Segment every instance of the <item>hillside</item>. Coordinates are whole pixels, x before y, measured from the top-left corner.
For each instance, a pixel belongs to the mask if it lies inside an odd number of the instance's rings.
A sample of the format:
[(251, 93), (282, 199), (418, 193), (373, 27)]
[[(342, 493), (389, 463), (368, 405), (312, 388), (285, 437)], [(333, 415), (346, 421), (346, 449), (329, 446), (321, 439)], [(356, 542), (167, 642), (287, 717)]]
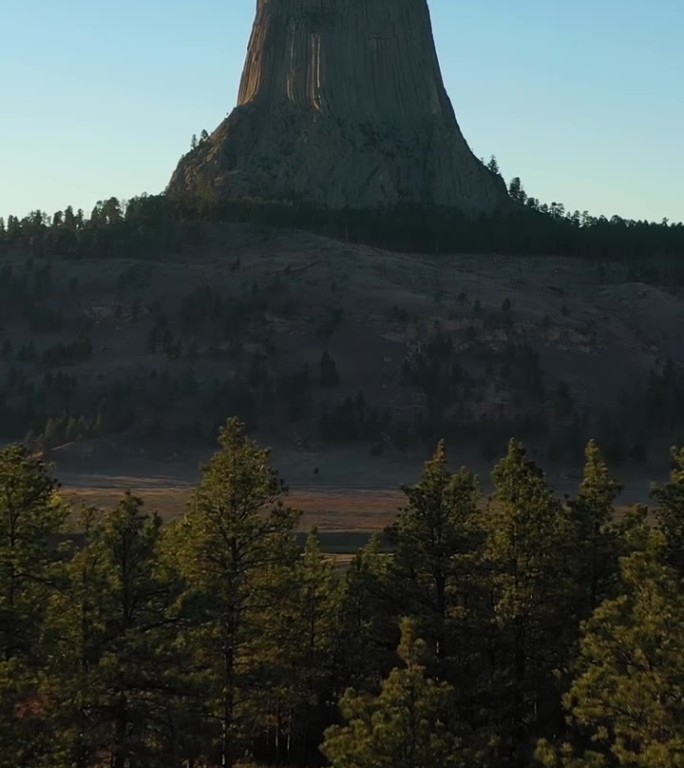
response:
[[(1, 257), (1, 438), (34, 440), (51, 450), (70, 442), (70, 465), (86, 456), (125, 457), (133, 446), (151, 460), (187, 456), (192, 473), (227, 415), (240, 414), (261, 438), (279, 447), (283, 456), (341, 451), (361, 457), (355, 470), (334, 472), (338, 483), (354, 485), (354, 471), (375, 476), (361, 486), (397, 487), (393, 477), (382, 483), (388, 461), (377, 461), (379, 476), (362, 457), (372, 455), (417, 468), (427, 448), (443, 435), (469, 462), (491, 461), (512, 434), (522, 437), (550, 467), (573, 467), (588, 436), (598, 437), (613, 463), (665, 465), (668, 446), (684, 435), (684, 385), (678, 365), (684, 360), (684, 290), (632, 282), (629, 265), (595, 265), (571, 259), (452, 255), (429, 256), (398, 254), (299, 232), (235, 224), (205, 224), (199, 246), (149, 259), (104, 258), (81, 260), (32, 257), (18, 250)], [(312, 476), (319, 458), (291, 462), (295, 478)]]

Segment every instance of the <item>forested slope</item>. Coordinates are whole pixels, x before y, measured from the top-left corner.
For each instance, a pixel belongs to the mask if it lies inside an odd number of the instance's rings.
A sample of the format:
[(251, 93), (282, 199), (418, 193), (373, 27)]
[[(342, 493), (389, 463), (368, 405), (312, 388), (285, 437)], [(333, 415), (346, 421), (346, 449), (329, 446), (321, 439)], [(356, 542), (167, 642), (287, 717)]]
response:
[[(450, 236), (473, 251), (431, 254), (429, 229), (440, 221), (420, 218), (422, 253), (407, 254), (353, 242), (354, 217), (314, 221), (307, 213), (254, 204), (220, 211), (183, 211), (162, 198), (139, 198), (122, 207), (115, 199), (98, 205), (89, 218), (71, 210), (10, 221), (0, 232), (0, 436), (49, 449), (72, 441), (129, 439), (136, 444), (209, 444), (220, 422), (236, 413), (267, 438), (303, 446), (348, 443), (376, 453), (411, 452), (445, 435), (491, 459), (515, 433), (537, 451), (557, 463), (578, 464), (585, 441), (596, 435), (613, 461), (642, 462), (665, 455), (668, 444), (681, 441), (684, 418), (681, 263), (678, 226), (584, 220), (530, 209), (529, 218), (465, 224), (450, 219)], [(411, 246), (411, 219), (380, 220), (383, 241), (403, 238)], [(346, 225), (348, 238), (342, 241), (275, 225), (301, 222), (324, 229)], [(546, 256), (515, 255), (516, 230), (533, 254), (546, 241)], [(591, 249), (585, 258), (558, 255), (575, 250), (575, 240)], [(501, 253), (494, 242), (510, 234), (511, 253)], [(365, 239), (373, 241), (374, 226), (359, 218)]]

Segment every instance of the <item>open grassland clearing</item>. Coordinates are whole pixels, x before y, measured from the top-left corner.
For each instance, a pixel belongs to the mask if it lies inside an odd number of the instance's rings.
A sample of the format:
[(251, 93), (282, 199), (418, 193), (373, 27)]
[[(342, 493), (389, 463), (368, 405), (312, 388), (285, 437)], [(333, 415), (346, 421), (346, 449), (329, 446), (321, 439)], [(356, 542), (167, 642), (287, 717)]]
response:
[[(402, 501), (400, 492), (375, 490), (363, 491), (322, 491), (301, 489), (294, 491), (288, 496), (288, 503), (303, 512), (298, 528), (303, 540), (305, 534), (312, 528), (318, 528), (323, 550), (334, 557), (337, 562), (345, 563), (361, 547), (365, 544), (373, 533), (379, 533), (392, 522)], [(79, 529), (79, 510), (82, 505), (109, 508), (117, 504), (125, 490), (129, 489), (143, 500), (147, 509), (158, 513), (166, 523), (182, 516), (191, 497), (192, 488), (187, 486), (175, 487), (161, 487), (150, 478), (116, 478), (121, 483), (115, 486), (113, 477), (110, 487), (92, 488), (65, 487), (62, 492), (66, 500), (73, 504), (75, 510), (69, 522), (69, 527), (76, 533)]]
[[(288, 494), (288, 503), (302, 512), (298, 528), (299, 538), (303, 544), (307, 532), (314, 527), (318, 529), (322, 550), (333, 557), (338, 564), (347, 565), (354, 554), (367, 543), (371, 535), (381, 532), (392, 523), (405, 500), (400, 491), (384, 490), (337, 490), (297, 489)], [(63, 497), (75, 507), (68, 525), (73, 532), (79, 532), (79, 510), (82, 505), (110, 508), (117, 504), (125, 490), (129, 489), (143, 500), (147, 509), (158, 513), (166, 523), (183, 516), (191, 497), (192, 488), (188, 486), (162, 487), (151, 478), (119, 478), (120, 486), (114, 486), (112, 477), (112, 486), (99, 488), (85, 488), (69, 487), (63, 488)], [(621, 504), (615, 510), (616, 520), (621, 520), (630, 505)], [(488, 497), (483, 496), (482, 503), (487, 503)]]

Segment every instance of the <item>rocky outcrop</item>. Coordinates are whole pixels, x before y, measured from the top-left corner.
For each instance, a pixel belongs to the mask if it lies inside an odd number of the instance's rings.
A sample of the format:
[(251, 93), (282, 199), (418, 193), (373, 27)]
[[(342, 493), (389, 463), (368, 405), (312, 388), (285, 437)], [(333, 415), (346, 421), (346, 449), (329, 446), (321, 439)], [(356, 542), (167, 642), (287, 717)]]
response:
[(299, 201), (324, 208), (384, 209), (404, 204), (456, 208), (471, 214), (494, 211), (510, 204), (503, 183), (473, 155), (461, 133), (441, 77), (426, 0), (259, 0), (239, 93), (238, 106), (210, 137), (182, 159), (166, 191), (173, 196), (209, 195), (220, 198), (252, 198)]

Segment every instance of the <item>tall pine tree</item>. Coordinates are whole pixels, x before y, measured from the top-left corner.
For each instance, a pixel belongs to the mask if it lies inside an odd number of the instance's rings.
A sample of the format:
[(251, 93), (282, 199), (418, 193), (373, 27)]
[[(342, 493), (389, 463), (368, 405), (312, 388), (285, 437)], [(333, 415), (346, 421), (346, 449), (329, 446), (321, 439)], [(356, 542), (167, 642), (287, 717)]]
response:
[(434, 681), (426, 672), (427, 645), (417, 638), (415, 623), (407, 619), (402, 622), (402, 634), (399, 655), (404, 666), (394, 669), (382, 683), (379, 695), (359, 694), (353, 688), (347, 691), (341, 701), (341, 711), (348, 724), (330, 727), (321, 750), (330, 761), (332, 768), (437, 768), (472, 768), (478, 764), (477, 757), (463, 745), (471, 739), (463, 733), (466, 729), (456, 716), (453, 704), (453, 688), (447, 683)]
[(497, 464), (493, 472), (495, 491), (484, 518), (487, 531), (485, 554), (491, 587), (492, 635), (489, 643), (491, 663), (490, 678), (493, 722), (501, 740), (501, 755), (504, 766), (523, 766), (528, 763), (532, 747), (538, 735), (558, 728), (561, 722), (559, 698), (554, 672), (565, 658), (574, 638), (573, 622), (568, 620), (567, 603), (573, 596), (569, 551), (571, 528), (563, 507), (548, 484), (541, 469), (526, 457), (526, 450), (520, 442), (511, 439), (506, 457)]
[(84, 517), (84, 543), (68, 565), (66, 591), (53, 600), (50, 625), (58, 640), (52, 697), (52, 725), (57, 738), (58, 754), (65, 767), (83, 768), (96, 764), (103, 754), (109, 755), (112, 768), (147, 768), (163, 755), (171, 766), (172, 746), (163, 742), (169, 742), (167, 723), (170, 713), (174, 664), (179, 662), (172, 652), (175, 634), (171, 603), (175, 596), (174, 585), (165, 579), (158, 564), (162, 522), (157, 515), (146, 515), (138, 498), (128, 493), (115, 508), (102, 514), (88, 509)]
[(442, 675), (446, 674), (449, 661), (462, 653), (463, 629), (468, 620), (474, 597), (475, 554), (482, 538), (478, 525), (479, 484), (476, 477), (464, 469), (453, 475), (447, 467), (445, 445), (440, 442), (433, 456), (425, 465), (423, 476), (416, 485), (401, 487), (408, 502), (389, 531), (390, 540), (394, 545), (394, 553), (389, 571), (388, 600), (395, 603), (398, 615), (413, 616), (417, 621), (421, 635), (433, 645)]
[(618, 551), (617, 530), (614, 523), (614, 503), (621, 490), (620, 484), (611, 477), (600, 450), (592, 439), (585, 448), (585, 464), (583, 477), (577, 497), (569, 505), (573, 539), (573, 557), (575, 565), (575, 584), (577, 591), (577, 614), (579, 619), (587, 618), (598, 605), (606, 598), (618, 575)]
[(657, 504), (656, 513), (656, 518), (666, 540), (666, 556), (670, 564), (684, 577), (684, 448), (673, 448), (671, 453), (673, 464), (669, 482), (662, 486), (654, 485), (651, 495)]
[(565, 701), (573, 728), (573, 741), (555, 750), (547, 742), (540, 745), (539, 754), (546, 765), (567, 768), (586, 765), (607, 766), (619, 765), (628, 768), (682, 768), (684, 764), (684, 698), (682, 694), (684, 677), (684, 596), (681, 579), (675, 570), (661, 561), (666, 546), (660, 533), (653, 532), (646, 551), (636, 551), (621, 562), (623, 594), (602, 604), (585, 624), (575, 678)]
[(270, 466), (270, 452), (260, 447), (246, 436), (244, 424), (232, 418), (219, 433), (220, 449), (203, 469), (202, 477), (186, 515), (172, 533), (177, 565), (187, 584), (186, 604), (192, 612), (194, 626), (189, 634), (198, 673), (205, 681), (206, 741), (215, 743), (205, 756), (213, 764), (228, 768), (250, 751), (263, 728), (258, 702), (276, 683), (265, 672), (273, 660), (262, 656), (264, 642), (261, 636), (270, 613), (278, 610), (285, 597), (296, 558), (293, 530), (299, 515), (284, 504), (286, 489), (276, 470)]
[(46, 606), (57, 585), (57, 536), (68, 513), (67, 507), (56, 493), (56, 484), (44, 463), (22, 446), (12, 445), (0, 450), (0, 754), (7, 765), (40, 765), (39, 758), (44, 752), (47, 733), (44, 721), (46, 705), (40, 693), (46, 676), (45, 669), (51, 651), (45, 635)]

